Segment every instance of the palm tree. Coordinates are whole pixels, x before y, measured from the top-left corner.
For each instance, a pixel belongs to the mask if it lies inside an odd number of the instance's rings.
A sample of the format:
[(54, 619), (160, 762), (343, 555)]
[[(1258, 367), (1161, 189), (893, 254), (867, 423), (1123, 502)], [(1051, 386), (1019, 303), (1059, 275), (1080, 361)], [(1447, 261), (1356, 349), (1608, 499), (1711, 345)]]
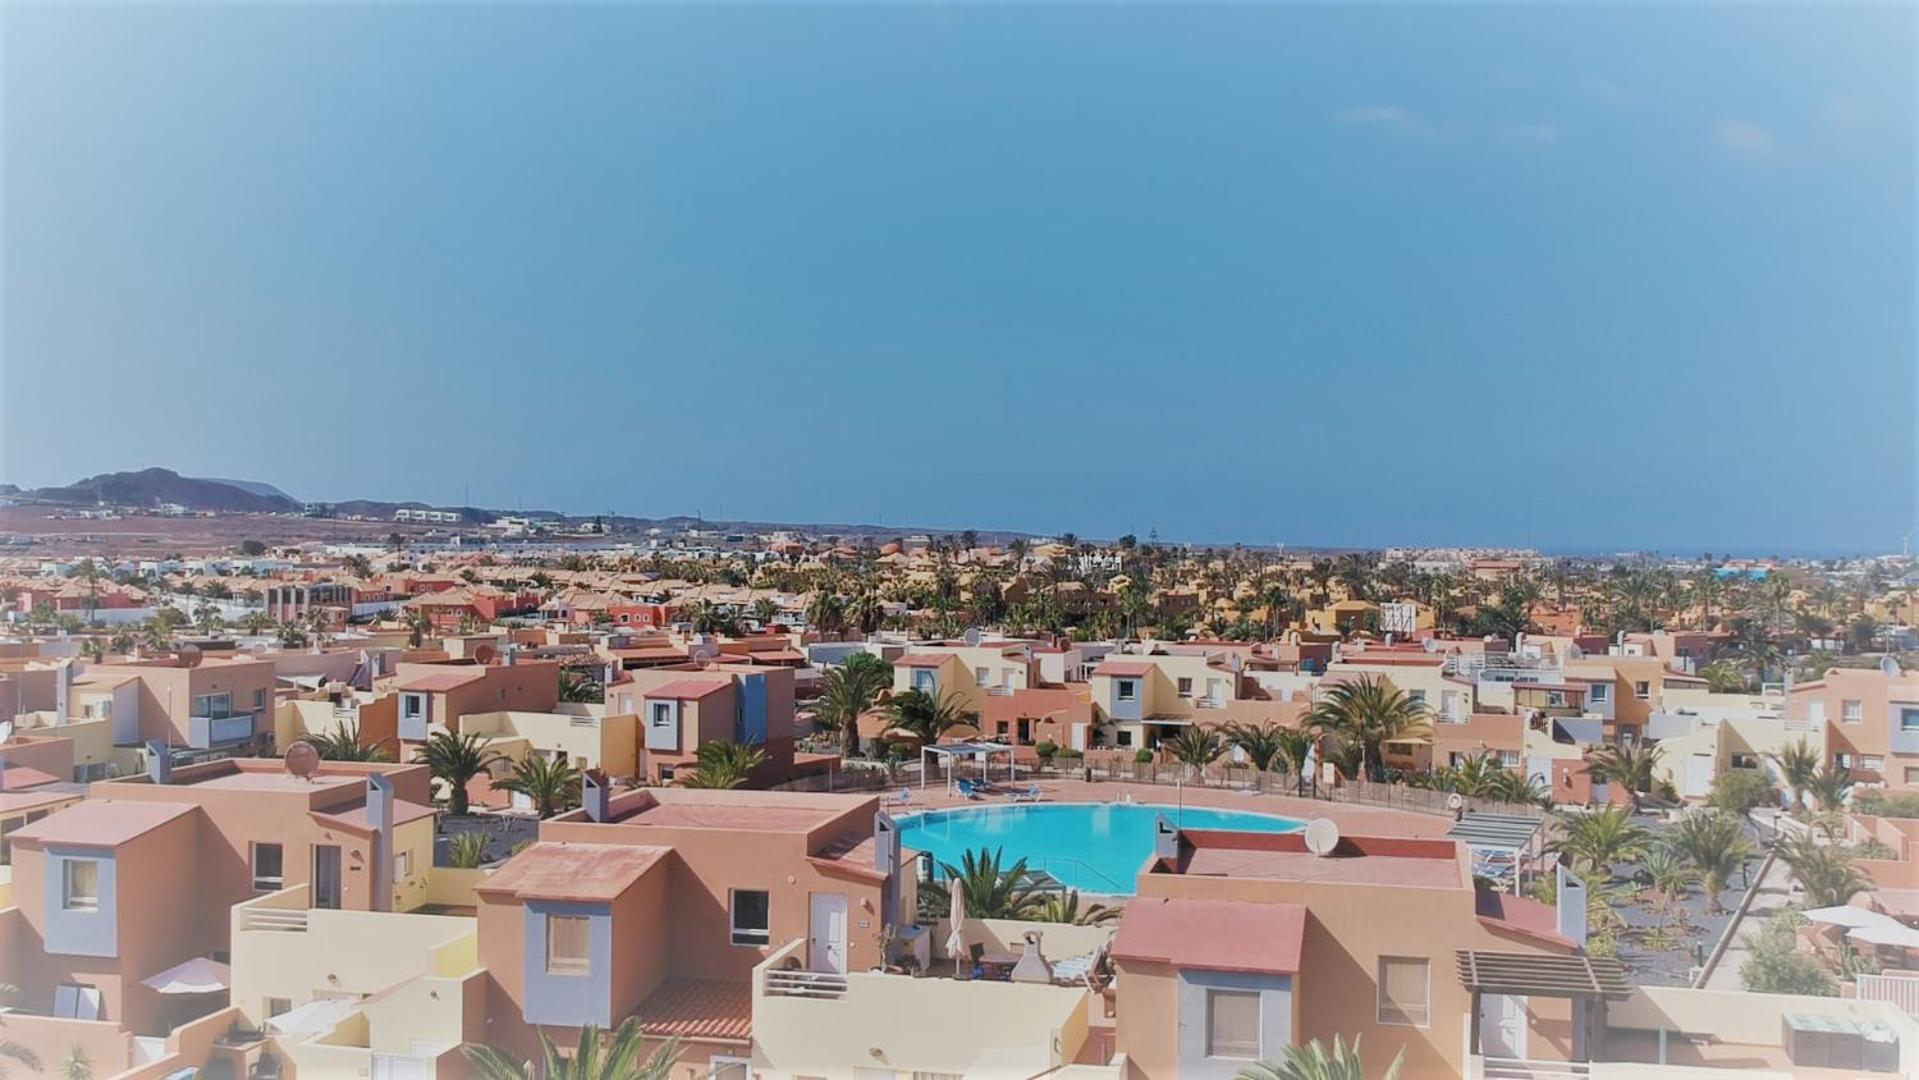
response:
[(965, 700), (954, 692), (938, 698), (925, 691), (914, 689), (897, 695), (884, 705), (892, 731), (912, 736), (923, 743), (933, 743), (947, 730), (960, 725), (977, 725), (978, 715), (966, 707)]
[(1204, 767), (1219, 757), (1225, 748), (1225, 744), (1218, 733), (1194, 725), (1181, 730), (1177, 736), (1160, 744), (1178, 760), (1189, 767), (1194, 775), (1198, 775)]
[(1808, 833), (1791, 837), (1780, 844), (1779, 854), (1803, 889), (1807, 906), (1817, 908), (1844, 905), (1857, 893), (1871, 887), (1871, 882), (1855, 864), (1851, 852), (1838, 844), (1820, 844)]
[(1742, 693), (1749, 689), (1750, 681), (1745, 670), (1730, 660), (1715, 660), (1699, 669), (1699, 675), (1705, 679), (1709, 691), (1715, 693)]
[(95, 1073), (90, 1056), (84, 1047), (74, 1044), (58, 1068), (58, 1074), (61, 1080), (93, 1080)]
[(1043, 900), (1028, 878), (1026, 859), (1021, 859), (1010, 867), (1001, 868), (1003, 849), (988, 850), (982, 847), (977, 853), (969, 850), (962, 853), (962, 864), (941, 863), (947, 878), (960, 880), (968, 918), (991, 919), (1027, 919)]
[(392, 759), (384, 747), (376, 744), (362, 744), (360, 736), (360, 724), (356, 721), (337, 726), (320, 735), (308, 735), (302, 740), (312, 744), (324, 760), (358, 762), (384, 762)]
[(1284, 749), (1285, 729), (1276, 724), (1235, 723), (1225, 724), (1219, 729), (1228, 746), (1240, 751), (1255, 768), (1263, 772), (1271, 770), (1275, 762), (1285, 758)]
[(486, 772), (492, 764), (503, 759), (502, 755), (488, 749), (490, 738), (476, 734), (457, 735), (447, 732), (434, 732), (415, 752), (412, 763), (428, 765), (433, 778), (448, 785), (448, 812), (455, 815), (466, 815), (469, 809), (467, 785), (474, 778)]
[(1431, 736), (1429, 713), (1425, 705), (1392, 686), (1385, 678), (1363, 675), (1356, 680), (1335, 685), (1307, 714), (1307, 723), (1316, 729), (1334, 734), (1343, 742), (1360, 748), (1360, 771), (1383, 767), (1381, 748), (1385, 742)]
[(755, 599), (750, 606), (750, 612), (753, 618), (763, 627), (770, 625), (778, 615), (778, 604), (770, 597), (762, 596)]
[[(41, 1062), (38, 1056), (29, 1046), (9, 1040), (0, 1039), (0, 1080), (4, 1080), (10, 1073), (3, 1063), (10, 1060), (37, 1074), (41, 1072)], [(0, 999), (12, 998), (18, 994), (18, 988), (9, 984), (0, 984)]]
[(831, 587), (821, 586), (808, 601), (805, 610), (805, 616), (810, 629), (823, 633), (837, 633), (845, 628), (847, 611), (845, 602)]
[(1793, 796), (1795, 807), (1804, 805), (1806, 792), (1810, 790), (1820, 769), (1822, 753), (1803, 738), (1782, 747), (1780, 751), (1769, 755), (1779, 767), (1782, 779)]
[(530, 754), (517, 761), (511, 774), (491, 782), (492, 789), (521, 795), (532, 801), (539, 817), (544, 819), (578, 806), (581, 800), (582, 776), (580, 769), (569, 760), (554, 760), (538, 754)]
[(563, 671), (560, 676), (559, 685), (559, 699), (564, 702), (577, 703), (600, 703), (605, 701), (605, 692), (596, 680), (579, 672)]
[(1609, 875), (1614, 862), (1636, 857), (1646, 851), (1651, 839), (1651, 832), (1631, 822), (1630, 813), (1621, 807), (1611, 807), (1604, 810), (1575, 815), (1565, 815), (1560, 818), (1561, 831), (1548, 847), (1572, 862), (1581, 873)]
[(1853, 782), (1848, 768), (1835, 766), (1827, 762), (1811, 779), (1808, 788), (1822, 812), (1835, 812), (1843, 809)]
[[(1281, 1059), (1265, 1061), (1242, 1068), (1237, 1074), (1236, 1080), (1367, 1080), (1359, 1054), (1360, 1040), (1357, 1036), (1346, 1046), (1336, 1034), (1330, 1052), (1316, 1039), (1304, 1046), (1287, 1046)], [(1404, 1053), (1403, 1049), (1381, 1075), (1381, 1080), (1397, 1080), (1403, 1063)]]
[(1688, 864), (1681, 854), (1663, 844), (1654, 847), (1645, 855), (1643, 866), (1650, 889), (1666, 904), (1683, 898), (1691, 887), (1699, 883), (1701, 876), (1698, 870)]
[(605, 1040), (598, 1025), (582, 1026), (578, 1045), (570, 1057), (561, 1053), (542, 1028), (539, 1032), (541, 1054), (539, 1062), (517, 1062), (512, 1054), (498, 1048), (470, 1043), (462, 1045), (463, 1052), (481, 1080), (668, 1080), (681, 1053), (681, 1040), (676, 1037), (665, 1040), (650, 1057), (641, 1057), (645, 1039), (638, 1017), (629, 1017)]
[(1618, 783), (1627, 790), (1634, 813), (1640, 811), (1642, 795), (1653, 788), (1656, 764), (1663, 752), (1657, 744), (1617, 742), (1594, 751), (1589, 756), (1583, 771), (1597, 783)]
[(730, 741), (716, 740), (700, 744), (696, 752), (698, 763), (696, 773), (681, 780), (681, 786), (697, 788), (728, 789), (739, 787), (759, 768), (767, 762), (767, 754), (757, 746), (750, 746)]
[(1666, 835), (1666, 841), (1674, 852), (1684, 857), (1705, 878), (1709, 911), (1718, 913), (1724, 910), (1719, 897), (1733, 873), (1741, 868), (1752, 847), (1744, 837), (1740, 819), (1724, 813), (1713, 811), (1694, 811), (1682, 818)]
[(887, 665), (875, 658), (865, 663), (857, 663), (865, 653), (827, 671), (822, 681), (822, 690), (814, 711), (839, 730), (842, 758), (849, 759), (857, 755), (859, 748), (858, 721), (873, 705), (879, 693), (890, 679)]
[(1029, 916), (1033, 921), (1094, 926), (1103, 926), (1115, 924), (1123, 914), (1123, 907), (1111, 907), (1100, 904), (1090, 904), (1082, 911), (1080, 907), (1080, 893), (1076, 890), (1048, 893)]

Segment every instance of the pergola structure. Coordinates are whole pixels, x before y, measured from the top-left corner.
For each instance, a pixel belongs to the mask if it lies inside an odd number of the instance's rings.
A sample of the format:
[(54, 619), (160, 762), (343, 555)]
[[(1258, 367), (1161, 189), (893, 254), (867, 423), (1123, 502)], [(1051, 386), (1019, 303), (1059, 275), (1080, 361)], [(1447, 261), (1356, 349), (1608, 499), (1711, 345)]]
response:
[(1543, 838), (1542, 819), (1523, 815), (1469, 812), (1449, 829), (1446, 837), (1466, 846), (1472, 854), (1473, 874), (1490, 879), (1501, 887), (1515, 894), (1519, 892), (1525, 875), (1537, 863)]
[(938, 743), (924, 744), (921, 748), (921, 787), (924, 791), (927, 786), (929, 754), (944, 762), (946, 792), (951, 795), (955, 790), (956, 775), (955, 762), (971, 758), (981, 762), (981, 778), (990, 782), (990, 762), (993, 754), (1003, 754), (1007, 757), (1007, 782), (1015, 781), (1014, 749), (1009, 743), (983, 742)]
[(1460, 984), (1472, 993), (1470, 1053), (1481, 1055), (1481, 998), (1487, 994), (1568, 999), (1575, 1002), (1574, 1029), (1583, 1029), (1583, 1039), (1575, 1037), (1575, 1053), (1583, 1060), (1597, 1060), (1605, 1029), (1605, 1003), (1630, 997), (1634, 989), (1626, 968), (1616, 959), (1574, 954), (1524, 953), (1481, 950), (1458, 950), (1456, 955)]

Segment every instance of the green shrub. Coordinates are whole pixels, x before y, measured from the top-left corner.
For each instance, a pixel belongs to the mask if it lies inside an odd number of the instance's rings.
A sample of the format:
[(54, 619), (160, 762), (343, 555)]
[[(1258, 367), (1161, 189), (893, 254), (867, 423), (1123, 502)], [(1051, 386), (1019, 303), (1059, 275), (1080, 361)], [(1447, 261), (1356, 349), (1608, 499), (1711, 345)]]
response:
[(1761, 772), (1745, 770), (1729, 770), (1722, 773), (1714, 780), (1708, 800), (1710, 805), (1717, 809), (1742, 815), (1756, 807), (1775, 803), (1775, 788), (1771, 780)]
[(1034, 752), (1043, 764), (1049, 762), (1058, 754), (1060, 748), (1054, 743), (1050, 741), (1041, 741), (1035, 745)]
[(1149, 764), (1153, 762), (1155, 758), (1154, 752), (1150, 750), (1142, 748), (1135, 752), (1134, 759), (1137, 764)]

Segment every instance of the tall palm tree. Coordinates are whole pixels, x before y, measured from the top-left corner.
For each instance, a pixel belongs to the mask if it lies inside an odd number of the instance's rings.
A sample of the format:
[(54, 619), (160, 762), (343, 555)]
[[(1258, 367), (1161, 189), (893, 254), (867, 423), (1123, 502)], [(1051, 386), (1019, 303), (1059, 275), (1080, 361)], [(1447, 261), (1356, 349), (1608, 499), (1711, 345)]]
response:
[(1826, 763), (1811, 779), (1808, 788), (1822, 812), (1836, 812), (1843, 809), (1853, 783), (1849, 769)]
[(649, 1057), (642, 1057), (645, 1040), (638, 1017), (629, 1017), (605, 1040), (598, 1025), (582, 1026), (578, 1045), (570, 1057), (561, 1053), (542, 1028), (539, 1032), (541, 1048), (539, 1061), (516, 1061), (513, 1055), (499, 1048), (468, 1043), (461, 1050), (482, 1080), (668, 1080), (681, 1054), (681, 1041), (676, 1037), (665, 1040)]
[(1687, 863), (1683, 855), (1663, 843), (1647, 851), (1642, 868), (1647, 877), (1647, 884), (1663, 903), (1670, 903), (1683, 898), (1692, 886), (1702, 879), (1699, 871)]
[(1806, 793), (1810, 790), (1820, 769), (1822, 753), (1803, 738), (1785, 745), (1778, 752), (1769, 755), (1779, 767), (1782, 779), (1793, 796), (1795, 806), (1804, 805)]
[(1009, 867), (1002, 867), (1003, 849), (987, 849), (983, 847), (976, 852), (969, 850), (962, 852), (962, 864), (941, 863), (946, 878), (960, 880), (968, 918), (991, 919), (1028, 919), (1042, 902), (1041, 896), (1029, 880), (1026, 859), (1021, 859)]
[(1682, 818), (1666, 835), (1666, 841), (1674, 852), (1683, 857), (1705, 877), (1709, 910), (1717, 914), (1725, 909), (1718, 898), (1734, 872), (1740, 868), (1751, 851), (1751, 846), (1744, 836), (1740, 819), (1718, 811), (1693, 811)]
[(869, 662), (859, 662), (865, 653), (827, 671), (822, 681), (822, 691), (814, 710), (839, 730), (842, 757), (848, 759), (856, 756), (859, 750), (858, 720), (872, 707), (880, 692), (890, 680), (890, 668), (875, 657)]
[(946, 731), (957, 726), (977, 724), (978, 714), (967, 708), (965, 700), (954, 691), (937, 698), (928, 692), (915, 689), (896, 695), (883, 706), (893, 731), (913, 736), (923, 743), (933, 743)]
[[(1288, 1046), (1280, 1059), (1264, 1061), (1242, 1068), (1235, 1080), (1367, 1080), (1359, 1053), (1360, 1038), (1355, 1036), (1350, 1045), (1344, 1045), (1336, 1034), (1330, 1052), (1316, 1038), (1304, 1046)], [(1397, 1080), (1403, 1064), (1404, 1054), (1403, 1049), (1381, 1075), (1381, 1080)]]
[(544, 819), (578, 806), (581, 800), (582, 776), (580, 769), (570, 760), (554, 760), (538, 754), (529, 754), (516, 762), (512, 774), (490, 782), (492, 789), (521, 795), (532, 801), (539, 817)]
[(559, 681), (560, 701), (574, 703), (600, 703), (605, 701), (605, 692), (597, 680), (583, 673), (562, 670)]
[(449, 732), (435, 732), (414, 752), (413, 763), (427, 765), (433, 778), (448, 785), (448, 811), (453, 815), (466, 815), (469, 810), (467, 785), (471, 780), (488, 771), (491, 765), (503, 759), (502, 755), (488, 749), (490, 738), (476, 734), (455, 735)]
[(1780, 844), (1779, 854), (1805, 892), (1806, 906), (1816, 908), (1844, 905), (1856, 894), (1870, 887), (1872, 882), (1855, 863), (1852, 853), (1839, 844), (1820, 844), (1808, 833), (1791, 837)]
[(1361, 771), (1383, 768), (1381, 749), (1385, 742), (1431, 736), (1430, 715), (1425, 705), (1393, 687), (1385, 678), (1363, 675), (1357, 679), (1334, 686), (1307, 714), (1307, 723), (1316, 729), (1330, 733), (1342, 741), (1359, 749)]
[(698, 763), (696, 771), (690, 776), (679, 780), (682, 786), (697, 788), (728, 789), (739, 787), (747, 781), (751, 774), (767, 761), (767, 755), (761, 748), (723, 740), (701, 743), (696, 752)]
[(1608, 876), (1614, 862), (1636, 857), (1646, 851), (1652, 837), (1648, 830), (1633, 823), (1630, 814), (1620, 806), (1589, 813), (1561, 816), (1559, 835), (1550, 842), (1549, 848), (1569, 860), (1581, 873)]
[(1741, 693), (1749, 690), (1750, 682), (1746, 671), (1731, 660), (1721, 659), (1708, 664), (1699, 670), (1699, 674), (1706, 682), (1709, 691), (1715, 693)]
[(1658, 744), (1616, 742), (1591, 752), (1583, 771), (1597, 783), (1617, 783), (1626, 789), (1634, 812), (1640, 811), (1642, 796), (1653, 788), (1656, 764), (1664, 751)]

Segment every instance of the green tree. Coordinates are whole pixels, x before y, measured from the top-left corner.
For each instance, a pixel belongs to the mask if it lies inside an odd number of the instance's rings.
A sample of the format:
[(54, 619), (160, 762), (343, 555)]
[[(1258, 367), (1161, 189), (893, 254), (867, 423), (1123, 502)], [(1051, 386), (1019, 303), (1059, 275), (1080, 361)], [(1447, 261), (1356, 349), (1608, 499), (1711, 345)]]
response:
[(1826, 763), (1812, 778), (1807, 790), (1816, 801), (1820, 810), (1826, 812), (1836, 812), (1844, 809), (1848, 794), (1853, 785), (1849, 769)]
[(360, 736), (361, 730), (359, 723), (355, 721), (338, 725), (319, 735), (306, 735), (303, 740), (313, 745), (324, 760), (356, 762), (383, 762), (391, 760), (391, 756), (384, 747), (376, 744), (363, 744)]
[(1602, 810), (1578, 814), (1562, 814), (1559, 819), (1559, 833), (1548, 846), (1567, 859), (1583, 874), (1608, 877), (1615, 862), (1636, 857), (1646, 851), (1651, 839), (1650, 831), (1632, 822), (1630, 813), (1624, 807), (1611, 807)]
[(822, 691), (815, 706), (815, 714), (839, 732), (842, 758), (851, 759), (859, 753), (858, 721), (873, 705), (879, 694), (891, 681), (890, 666), (868, 654), (857, 654), (841, 665), (828, 669), (822, 680)]
[(1713, 693), (1722, 693), (1733, 694), (1747, 692), (1751, 686), (1751, 681), (1743, 668), (1729, 660), (1721, 659), (1708, 664), (1700, 669), (1699, 674), (1706, 681), (1708, 690)]
[(1270, 771), (1275, 763), (1283, 760), (1285, 728), (1273, 723), (1258, 724), (1234, 722), (1224, 725), (1219, 729), (1228, 746), (1239, 750), (1254, 767), (1261, 771)]
[(450, 868), (475, 869), (484, 865), (487, 847), (487, 835), (480, 831), (468, 831), (455, 834), (448, 841), (447, 861)]
[(1225, 749), (1225, 744), (1218, 733), (1194, 725), (1183, 728), (1175, 737), (1162, 742), (1162, 748), (1169, 752), (1176, 760), (1189, 767), (1195, 776), (1199, 775), (1203, 768), (1219, 757)]
[(1775, 788), (1770, 778), (1759, 770), (1726, 770), (1714, 779), (1708, 798), (1708, 804), (1716, 809), (1742, 816), (1755, 807), (1772, 804), (1775, 797)]
[(1343, 742), (1358, 749), (1360, 770), (1383, 769), (1382, 746), (1387, 741), (1431, 737), (1430, 715), (1425, 705), (1392, 686), (1383, 678), (1363, 674), (1357, 679), (1334, 686), (1307, 714), (1308, 725), (1333, 735)]
[(1779, 752), (1767, 755), (1779, 766), (1782, 779), (1793, 797), (1795, 806), (1804, 806), (1807, 793), (1811, 788), (1820, 769), (1822, 753), (1803, 738), (1784, 745)]
[(572, 703), (602, 703), (605, 699), (604, 691), (597, 680), (580, 672), (561, 671), (559, 683), (559, 697), (561, 701)]
[(723, 740), (701, 743), (696, 751), (697, 769), (693, 774), (679, 781), (683, 786), (695, 788), (728, 789), (739, 787), (749, 779), (750, 775), (767, 762), (767, 755), (761, 748)]
[(1699, 871), (1686, 862), (1684, 856), (1663, 844), (1655, 846), (1645, 854), (1643, 869), (1649, 889), (1666, 905), (1682, 899), (1702, 880)]
[(496, 762), (503, 760), (502, 755), (488, 749), (490, 738), (476, 734), (457, 735), (445, 731), (433, 733), (415, 751), (413, 763), (427, 765), (433, 778), (446, 784), (448, 788), (448, 810), (452, 815), (466, 815), (469, 811), (468, 782), (486, 772)]
[(892, 731), (912, 736), (924, 743), (933, 743), (946, 731), (957, 726), (977, 724), (978, 715), (967, 708), (965, 700), (955, 692), (937, 698), (925, 691), (914, 689), (896, 695), (883, 706)]
[(1053, 892), (1044, 896), (1029, 917), (1034, 921), (1094, 926), (1115, 925), (1123, 913), (1124, 908), (1093, 903), (1082, 909), (1080, 905), (1081, 897), (1077, 889), (1061, 892)]
[(976, 852), (970, 850), (962, 852), (962, 864), (941, 863), (947, 879), (959, 879), (968, 919), (1028, 919), (1042, 902), (1042, 897), (1030, 881), (1027, 860), (1022, 858), (1010, 867), (1002, 867), (1003, 849), (989, 850), (983, 847)]
[[(1237, 1080), (1366, 1080), (1366, 1073), (1359, 1054), (1360, 1039), (1356, 1035), (1350, 1045), (1344, 1045), (1339, 1037), (1335, 1035), (1330, 1052), (1316, 1038), (1304, 1046), (1286, 1046), (1281, 1059), (1264, 1061), (1242, 1068), (1237, 1075)], [(1403, 1064), (1404, 1054), (1403, 1049), (1381, 1075), (1381, 1080), (1397, 1080)]]
[(1640, 811), (1642, 796), (1653, 789), (1656, 765), (1664, 750), (1657, 744), (1616, 742), (1592, 751), (1583, 770), (1596, 783), (1617, 783), (1627, 790), (1634, 813)]
[(606, 1039), (597, 1025), (587, 1024), (580, 1029), (579, 1040), (571, 1055), (562, 1054), (543, 1029), (539, 1029), (540, 1053), (538, 1061), (518, 1061), (508, 1052), (495, 1047), (468, 1043), (461, 1048), (480, 1080), (669, 1080), (682, 1051), (679, 1038), (665, 1039), (650, 1056), (644, 1056), (645, 1037), (638, 1017), (629, 1017)]
[(1753, 849), (1743, 834), (1741, 819), (1718, 811), (1694, 811), (1685, 815), (1666, 835), (1666, 843), (1700, 872), (1705, 881), (1709, 909), (1716, 914), (1724, 910), (1720, 897), (1734, 872), (1741, 868)]
[(539, 754), (529, 754), (516, 762), (510, 775), (491, 781), (491, 789), (522, 795), (532, 802), (539, 817), (544, 819), (577, 807), (581, 802), (582, 772), (572, 761), (550, 759)]
[(1836, 996), (1837, 987), (1833, 980), (1815, 959), (1798, 948), (1796, 930), (1805, 923), (1804, 917), (1788, 907), (1773, 915), (1748, 942), (1748, 955), (1739, 972), (1741, 988), (1747, 992), (1820, 996)]
[(1869, 888), (1872, 883), (1855, 863), (1852, 852), (1837, 844), (1821, 844), (1809, 833), (1789, 837), (1778, 846), (1779, 856), (1804, 890), (1807, 904), (1814, 908), (1844, 905), (1856, 894)]

